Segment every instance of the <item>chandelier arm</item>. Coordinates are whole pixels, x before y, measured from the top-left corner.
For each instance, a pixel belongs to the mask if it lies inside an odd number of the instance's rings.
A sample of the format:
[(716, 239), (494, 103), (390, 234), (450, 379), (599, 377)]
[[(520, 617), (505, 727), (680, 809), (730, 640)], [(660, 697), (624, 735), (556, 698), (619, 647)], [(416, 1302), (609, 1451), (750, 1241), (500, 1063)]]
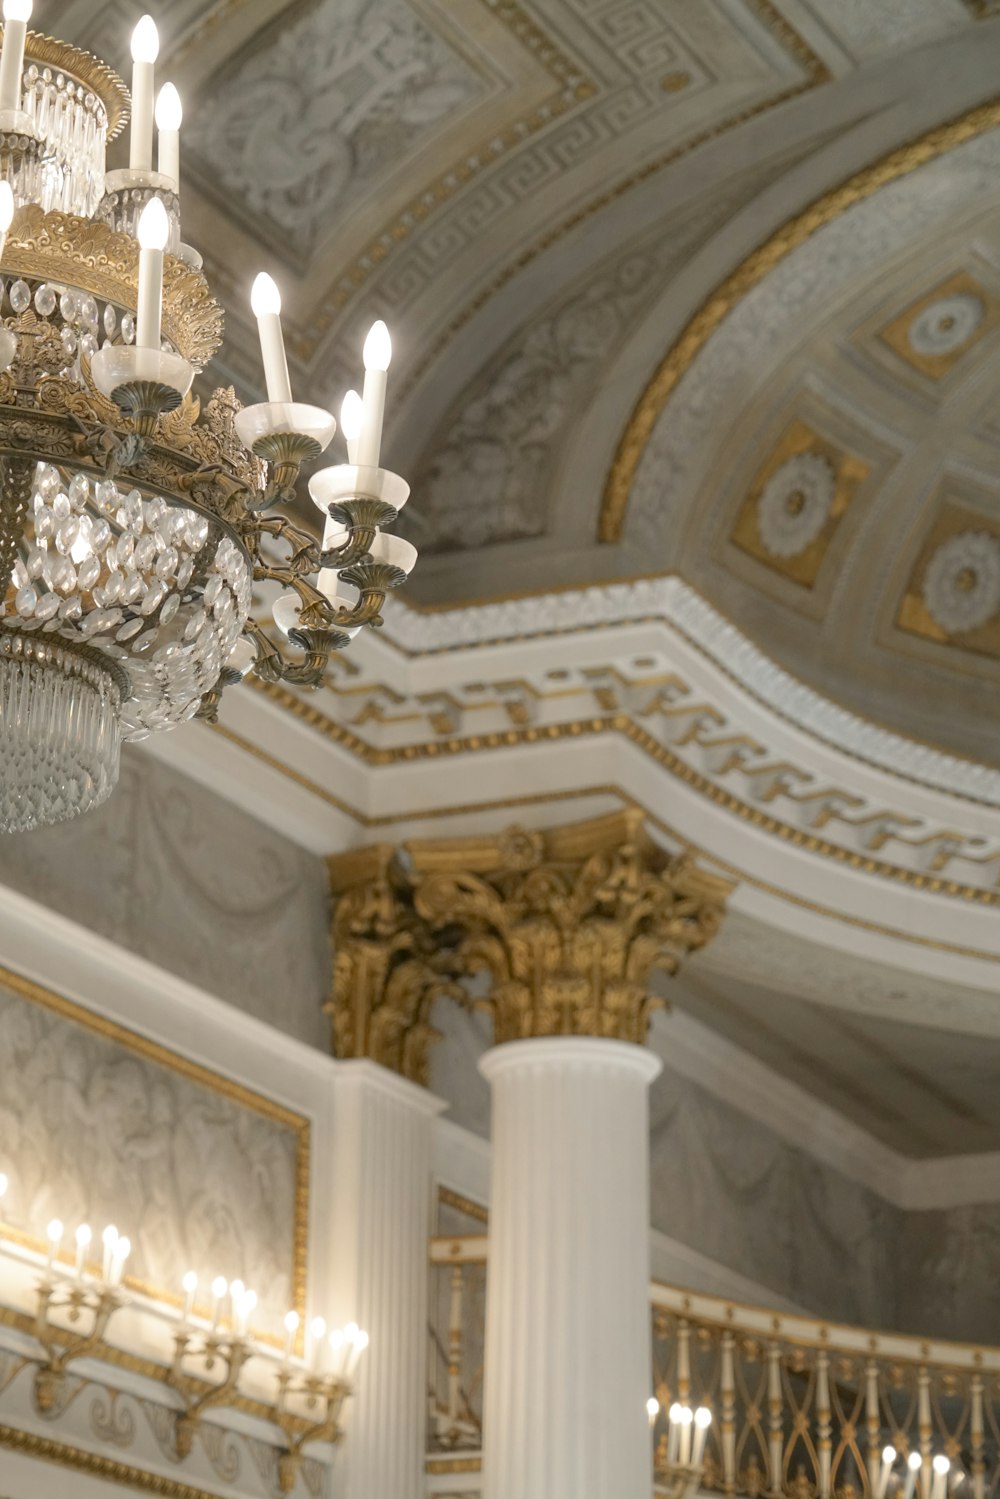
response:
[(322, 567), (327, 565), (320, 554), (316, 538), (302, 528), (293, 524), (284, 516), (271, 516), (258, 521), (256, 528), (259, 533), (265, 533), (289, 542), (292, 548), (292, 555), (287, 561), (287, 566), (299, 574), (316, 572)]

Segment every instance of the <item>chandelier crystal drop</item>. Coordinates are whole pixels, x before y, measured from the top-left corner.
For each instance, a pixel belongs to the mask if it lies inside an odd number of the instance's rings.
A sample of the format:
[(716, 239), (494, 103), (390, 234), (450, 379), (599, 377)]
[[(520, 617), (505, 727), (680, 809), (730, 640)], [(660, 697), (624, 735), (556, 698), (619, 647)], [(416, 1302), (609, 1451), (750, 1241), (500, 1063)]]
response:
[[(253, 671), (267, 681), (317, 686), (333, 651), (346, 647), (364, 625), (378, 625), (386, 593), (404, 583), (416, 560), (415, 548), (389, 531), (410, 494), (405, 480), (381, 467), (382, 422), (392, 345), (386, 325), (377, 322), (364, 345), (364, 395), (349, 391), (345, 404), (346, 461), (313, 473), (308, 490), (319, 512), (318, 535), (289, 518), (301, 466), (327, 450), (338, 428), (330, 412), (294, 400), (282, 333), (280, 289), (265, 272), (254, 283), (251, 306), (259, 327), (267, 400), (243, 410), (232, 388), (219, 390), (203, 403), (189, 392), (221, 342), (222, 317), (201, 269), (201, 258), (182, 240), (179, 144), (183, 105), (171, 83), (157, 88), (158, 31), (145, 15), (131, 36), (132, 97), (114, 70), (83, 51), (28, 30), (32, 0), (5, 0), (0, 75), (0, 830), (17, 831), (66, 820), (103, 803), (117, 782), (121, 746), (197, 718), (215, 719), (223, 690)], [(106, 148), (128, 125), (132, 110), (129, 168), (107, 173)], [(268, 620), (251, 615), (257, 586), (268, 595)]]

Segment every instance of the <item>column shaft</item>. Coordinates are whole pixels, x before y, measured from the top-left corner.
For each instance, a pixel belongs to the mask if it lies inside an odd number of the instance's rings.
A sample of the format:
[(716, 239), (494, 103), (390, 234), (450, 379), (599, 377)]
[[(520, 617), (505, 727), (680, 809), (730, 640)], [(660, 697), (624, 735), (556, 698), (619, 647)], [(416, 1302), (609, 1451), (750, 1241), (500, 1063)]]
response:
[(433, 1118), (444, 1106), (432, 1095), (368, 1061), (349, 1061), (339, 1067), (335, 1083), (332, 1141), (333, 1216), (329, 1231), (330, 1307), (336, 1325), (353, 1319), (370, 1334), (371, 1343), (361, 1361), (354, 1400), (350, 1403), (344, 1457), (347, 1474), (346, 1499), (416, 1499), (423, 1494), (427, 1409), (426, 1393), (428, 1296), (428, 1242), (430, 1227), (430, 1135)]
[(510, 1043), (489, 1053), (480, 1064), (493, 1089), (493, 1174), (488, 1281), (484, 1426), (484, 1491), (487, 1499), (646, 1499), (652, 1494), (651, 1448), (646, 1403), (652, 1387), (649, 1285), (648, 1085), (659, 1069), (658, 1059), (637, 1047), (612, 1041), (558, 1038)]

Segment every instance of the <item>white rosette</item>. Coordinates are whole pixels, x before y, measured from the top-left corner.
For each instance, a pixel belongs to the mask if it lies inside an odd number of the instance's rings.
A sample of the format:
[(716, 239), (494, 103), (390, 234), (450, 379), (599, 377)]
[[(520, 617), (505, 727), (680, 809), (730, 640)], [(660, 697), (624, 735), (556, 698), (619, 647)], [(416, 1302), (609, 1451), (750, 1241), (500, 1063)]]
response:
[(783, 559), (798, 556), (819, 537), (830, 515), (836, 491), (836, 474), (829, 460), (817, 453), (803, 452), (792, 456), (769, 478), (761, 494), (757, 509), (758, 530), (762, 544), (770, 555)]
[(923, 582), (924, 603), (935, 622), (950, 635), (966, 633), (986, 625), (1000, 609), (1000, 540), (988, 533), (969, 531), (953, 536), (939, 547), (927, 566)]

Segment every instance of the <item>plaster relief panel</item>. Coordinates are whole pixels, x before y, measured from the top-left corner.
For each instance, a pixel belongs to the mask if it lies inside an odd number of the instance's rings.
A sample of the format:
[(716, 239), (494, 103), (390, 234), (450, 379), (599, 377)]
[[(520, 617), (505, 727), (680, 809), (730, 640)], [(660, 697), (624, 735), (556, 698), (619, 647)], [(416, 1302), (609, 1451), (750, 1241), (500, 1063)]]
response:
[(196, 1269), (204, 1300), (213, 1277), (239, 1278), (258, 1292), (258, 1326), (276, 1334), (290, 1305), (304, 1313), (309, 1141), (308, 1120), (11, 974), (0, 972), (0, 1168), (11, 1178), (4, 1207), (7, 1224), (34, 1242), (54, 1217), (66, 1224), (67, 1241), (81, 1222), (92, 1226), (97, 1244), (104, 1224), (114, 1223), (133, 1245), (126, 1282), (179, 1298), (183, 1274)]
[(259, 33), (205, 94), (186, 129), (190, 147), (200, 162), (203, 188), (216, 185), (251, 217), (256, 232), (265, 231), (281, 252), (307, 263), (319, 237), (370, 189), (373, 182), (414, 155), (441, 122), (474, 102), (487, 87), (476, 71), (403, 0), (318, 0), (282, 16), (278, 25)]

